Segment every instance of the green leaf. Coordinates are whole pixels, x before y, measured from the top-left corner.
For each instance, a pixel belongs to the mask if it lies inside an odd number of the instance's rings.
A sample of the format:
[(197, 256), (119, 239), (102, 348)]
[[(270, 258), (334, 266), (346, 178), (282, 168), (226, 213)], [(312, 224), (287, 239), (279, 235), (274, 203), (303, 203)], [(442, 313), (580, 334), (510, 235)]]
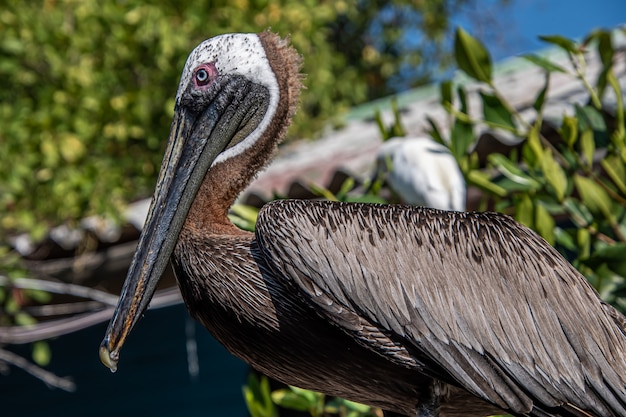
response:
[(546, 209), (542, 204), (535, 204), (535, 227), (538, 233), (549, 243), (553, 246), (555, 242), (554, 230), (555, 226), (555, 222), (552, 216)]
[(32, 326), (36, 324), (37, 322), (32, 316), (27, 313), (22, 311), (19, 311), (15, 313), (14, 319), (16, 324), (20, 326)]
[(512, 115), (506, 106), (502, 102), (498, 96), (481, 92), (480, 95), (482, 99), (484, 120), (493, 124), (497, 127), (501, 127), (514, 132), (516, 131), (516, 127), (514, 123)]
[(488, 160), (504, 175), (512, 181), (525, 187), (529, 190), (535, 190), (540, 188), (541, 184), (521, 169), (518, 165), (501, 154), (496, 153), (488, 155)]
[(540, 115), (545, 101), (546, 94), (548, 90), (549, 87), (550, 77), (549, 73), (546, 73), (544, 86), (540, 91), (535, 100), (533, 104), (533, 107)]
[(595, 258), (600, 259), (603, 261), (618, 261), (626, 259), (626, 243), (622, 242), (618, 242), (607, 245), (598, 246), (591, 258)]
[(377, 195), (373, 194), (364, 194), (366, 195), (348, 196), (342, 200), (346, 202), (361, 203), (367, 203), (384, 204), (389, 202), (381, 197)]
[(545, 58), (538, 55), (530, 54), (526, 54), (521, 57), (544, 69), (549, 73), (554, 72), (567, 73), (567, 70), (561, 66)]
[(542, 170), (547, 182), (551, 185), (554, 190), (556, 197), (559, 202), (564, 200), (567, 184), (567, 178), (565, 173), (560, 165), (553, 157), (552, 152), (547, 148), (541, 161)]
[(589, 127), (582, 132), (580, 139), (580, 144), (583, 157), (584, 156), (587, 167), (590, 168), (593, 166), (594, 157), (595, 149), (595, 144), (593, 134), (593, 132)]
[(570, 148), (572, 148), (576, 142), (578, 137), (578, 123), (577, 118), (565, 115), (562, 122), (559, 132), (561, 136), (565, 141)]
[(275, 404), (281, 407), (288, 409), (302, 411), (307, 411), (315, 407), (316, 403), (311, 402), (308, 398), (304, 396), (294, 392), (289, 389), (280, 389), (272, 392), (271, 397)]
[(538, 36), (543, 41), (555, 45), (568, 52), (575, 54), (579, 53), (579, 48), (575, 42), (562, 36), (556, 35), (552, 35), (550, 36)]
[(579, 129), (582, 131), (589, 129), (593, 130), (595, 145), (600, 148), (606, 146), (609, 141), (609, 137), (605, 121), (601, 113), (595, 108), (589, 105), (583, 106), (576, 105), (575, 108), (579, 123)]
[(374, 118), (377, 125), (380, 133), (382, 137), (383, 142), (391, 138), (384, 123), (382, 118), (382, 114), (380, 110), (378, 108), (374, 114)]
[[(583, 263), (596, 271), (600, 269), (602, 265), (606, 265), (613, 274), (617, 274), (622, 277), (626, 277), (626, 243), (622, 242), (615, 242), (617, 243), (605, 244), (597, 244), (595, 250)], [(603, 282), (603, 286), (608, 283)]]
[(402, 122), (400, 110), (397, 101), (394, 97), (391, 104), (392, 110), (394, 117), (394, 121), (393, 125), (389, 129), (390, 137), (400, 137), (407, 136)]
[(452, 92), (452, 81), (447, 80), (442, 82), (441, 82), (440, 86), (441, 104), (443, 107), (447, 109), (452, 106), (452, 99), (453, 101)]
[(313, 193), (330, 201), (339, 201), (336, 195), (326, 188), (313, 183), (309, 183), (308, 186), (311, 190)]
[(577, 229), (577, 239), (579, 251), (578, 255), (580, 259), (585, 259), (589, 257), (591, 246), (591, 236), (589, 230), (584, 228), (579, 228), (581, 229)]
[(595, 41), (598, 54), (602, 63), (602, 68), (599, 74), (596, 84), (597, 96), (601, 97), (604, 95), (608, 80), (608, 78), (612, 73), (614, 51), (612, 43), (611, 35), (609, 32), (602, 30), (597, 30), (588, 36), (583, 43), (585, 45)]
[(50, 363), (51, 357), (51, 353), (50, 348), (48, 343), (44, 341), (35, 341), (33, 345), (32, 355), (34, 362), (41, 366), (46, 366)]
[(370, 406), (343, 399), (342, 398), (342, 402), (349, 410), (353, 410), (359, 413), (363, 414), (367, 413), (371, 410)]
[(386, 126), (383, 120), (381, 111), (378, 109), (375, 111), (374, 118), (377, 125), (382, 138), (383, 142), (391, 138), (396, 137), (401, 137), (406, 135), (405, 130), (402, 124), (401, 115), (396, 99), (392, 99), (391, 104), (392, 113), (394, 116), (394, 122), (390, 126)]
[(460, 111), (465, 114), (468, 115), (469, 113), (469, 109), (468, 105), (467, 94), (465, 90), (461, 85), (457, 89), (457, 94), (459, 98), (460, 106)]
[(435, 121), (430, 117), (427, 116), (427, 121), (429, 124), (430, 128), (427, 132), (434, 140), (440, 143), (445, 145), (447, 143)]
[(489, 175), (483, 171), (477, 170), (471, 170), (467, 175), (467, 179), (468, 183), (476, 186), (496, 196), (503, 197), (507, 195), (507, 190), (499, 186), (491, 181)]
[(569, 251), (575, 252), (578, 249), (575, 241), (571, 234), (559, 227), (555, 227), (554, 231), (555, 237), (555, 243)]
[(49, 292), (40, 290), (27, 289), (29, 290), (24, 290), (24, 292), (28, 298), (33, 300), (39, 303), (44, 304), (50, 302), (52, 296)]
[(609, 177), (618, 188), (623, 195), (626, 195), (626, 166), (620, 157), (616, 155), (609, 155), (602, 160), (601, 164), (603, 168)]
[(575, 107), (581, 130), (587, 129), (589, 128), (595, 131), (602, 130), (606, 130), (606, 124), (602, 115), (597, 109), (589, 105), (584, 106), (576, 105)]
[(451, 134), (451, 151), (457, 160), (458, 160), (467, 154), (470, 146), (475, 142), (475, 138), (472, 125), (457, 118), (456, 118), (454, 122)]
[(489, 53), (480, 42), (461, 28), (457, 28), (455, 35), (454, 49), (455, 51), (455, 57), (458, 67), (469, 76), (479, 81), (491, 84), (492, 68), (491, 59)]
[(581, 227), (585, 227), (589, 225), (593, 222), (594, 218), (592, 214), (587, 207), (577, 200), (570, 198), (566, 198), (563, 205), (566, 210), (570, 215), (576, 224)]
[(624, 107), (623, 96), (620, 82), (615, 76), (613, 72), (609, 71), (607, 75), (607, 81), (611, 86), (615, 95), (617, 107), (615, 111), (615, 130), (611, 136), (611, 140), (618, 150), (622, 150), (622, 152), (626, 151), (626, 128)]
[(363, 417), (373, 415), (372, 411), (372, 407), (362, 404), (354, 402), (337, 397), (333, 397), (332, 399), (328, 400), (324, 409), (324, 416), (337, 414), (344, 417), (352, 416), (357, 417)]
[(528, 148), (531, 152), (526, 152), (525, 157), (526, 162), (531, 166), (534, 167), (543, 160), (544, 156), (544, 149), (541, 143), (539, 135), (540, 135), (540, 124), (534, 124), (528, 133), (527, 139), (524, 148)]
[(290, 390), (298, 395), (305, 397), (311, 404), (315, 405), (321, 401), (325, 396), (325, 395), (319, 392), (314, 391), (300, 388), (295, 386), (289, 386)]
[(256, 221), (258, 214), (258, 208), (246, 205), (240, 204), (234, 204), (231, 208), (228, 216), (231, 221), (237, 226), (243, 230), (254, 231), (256, 226)]
[(243, 392), (247, 407), (252, 417), (278, 417), (277, 411), (271, 399), (269, 381), (266, 376), (261, 376), (260, 381), (255, 374), (250, 373), (248, 377), (248, 381), (247, 385), (243, 387)]
[(602, 63), (604, 68), (612, 67), (613, 64), (614, 50), (612, 42), (611, 33), (607, 31), (603, 30), (594, 31), (590, 36), (588, 40), (594, 39), (597, 40), (597, 49)]
[(613, 220), (612, 207), (612, 200), (604, 189), (592, 179), (576, 174), (574, 177), (574, 181), (582, 201), (589, 209), (593, 213), (603, 215), (606, 219)]
[(515, 199), (515, 219), (522, 224), (530, 228), (534, 228), (534, 221), (535, 219), (533, 215), (533, 202), (528, 194), (522, 194)]

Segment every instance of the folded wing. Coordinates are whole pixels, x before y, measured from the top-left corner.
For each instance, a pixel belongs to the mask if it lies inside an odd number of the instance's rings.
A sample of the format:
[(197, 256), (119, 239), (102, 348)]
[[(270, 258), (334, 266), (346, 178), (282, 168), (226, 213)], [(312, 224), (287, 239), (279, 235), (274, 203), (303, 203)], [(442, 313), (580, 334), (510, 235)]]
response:
[(259, 215), (256, 236), (264, 256), (278, 275), (295, 284), (321, 313), (369, 346), (386, 354), (389, 347), (380, 348), (377, 336), (369, 338), (354, 325), (354, 317), (378, 328), (371, 335), (385, 334), (427, 362), (430, 372), (465, 388), (477, 396), (514, 413), (529, 413), (533, 408), (545, 410), (580, 409), (604, 416), (626, 415), (626, 337), (616, 318), (623, 320), (621, 314), (604, 304), (584, 278), (546, 242), (533, 232), (503, 215), (449, 212), (413, 207), (286, 200), (267, 204)]

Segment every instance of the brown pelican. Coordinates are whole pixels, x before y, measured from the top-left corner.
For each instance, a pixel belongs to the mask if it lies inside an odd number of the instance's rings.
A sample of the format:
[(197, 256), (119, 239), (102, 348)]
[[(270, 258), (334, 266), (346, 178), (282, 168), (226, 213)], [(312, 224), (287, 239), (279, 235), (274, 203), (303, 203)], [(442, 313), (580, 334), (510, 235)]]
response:
[(234, 199), (269, 158), (290, 122), (301, 86), (299, 55), (277, 35), (268, 33), (223, 35), (203, 42), (191, 53), (182, 73), (168, 145), (148, 217), (119, 302), (100, 349), (101, 360), (114, 371), (122, 345), (148, 305), (159, 277), (171, 258), (188, 310), (230, 351), (260, 371), (287, 383), (383, 408), (391, 414), (427, 416), (484, 416), (505, 411), (518, 416), (626, 416), (626, 338), (624, 317), (603, 302), (583, 277), (556, 251), (533, 232), (502, 215), (450, 212), (405, 206), (350, 204), (316, 201), (281, 201), (267, 204), (259, 214), (256, 233), (243, 232), (228, 221), (227, 212)]

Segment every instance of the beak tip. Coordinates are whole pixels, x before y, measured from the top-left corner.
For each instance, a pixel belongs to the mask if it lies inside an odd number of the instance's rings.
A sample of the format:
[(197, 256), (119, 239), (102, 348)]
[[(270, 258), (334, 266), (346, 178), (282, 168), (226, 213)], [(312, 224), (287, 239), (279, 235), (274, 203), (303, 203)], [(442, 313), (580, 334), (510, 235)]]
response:
[(109, 349), (108, 345), (108, 341), (106, 338), (102, 343), (99, 350), (100, 361), (114, 373), (117, 369), (117, 365), (119, 358), (119, 353), (114, 351), (113, 352)]

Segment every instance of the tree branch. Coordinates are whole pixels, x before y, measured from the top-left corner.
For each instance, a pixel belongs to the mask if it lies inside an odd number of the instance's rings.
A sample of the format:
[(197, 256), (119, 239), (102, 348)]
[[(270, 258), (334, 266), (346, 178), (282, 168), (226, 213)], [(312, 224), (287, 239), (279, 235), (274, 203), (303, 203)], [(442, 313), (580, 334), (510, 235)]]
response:
[(51, 387), (58, 388), (68, 392), (74, 392), (76, 389), (76, 384), (69, 378), (60, 377), (30, 362), (26, 359), (12, 352), (0, 348), (0, 360), (14, 366), (22, 369)]

